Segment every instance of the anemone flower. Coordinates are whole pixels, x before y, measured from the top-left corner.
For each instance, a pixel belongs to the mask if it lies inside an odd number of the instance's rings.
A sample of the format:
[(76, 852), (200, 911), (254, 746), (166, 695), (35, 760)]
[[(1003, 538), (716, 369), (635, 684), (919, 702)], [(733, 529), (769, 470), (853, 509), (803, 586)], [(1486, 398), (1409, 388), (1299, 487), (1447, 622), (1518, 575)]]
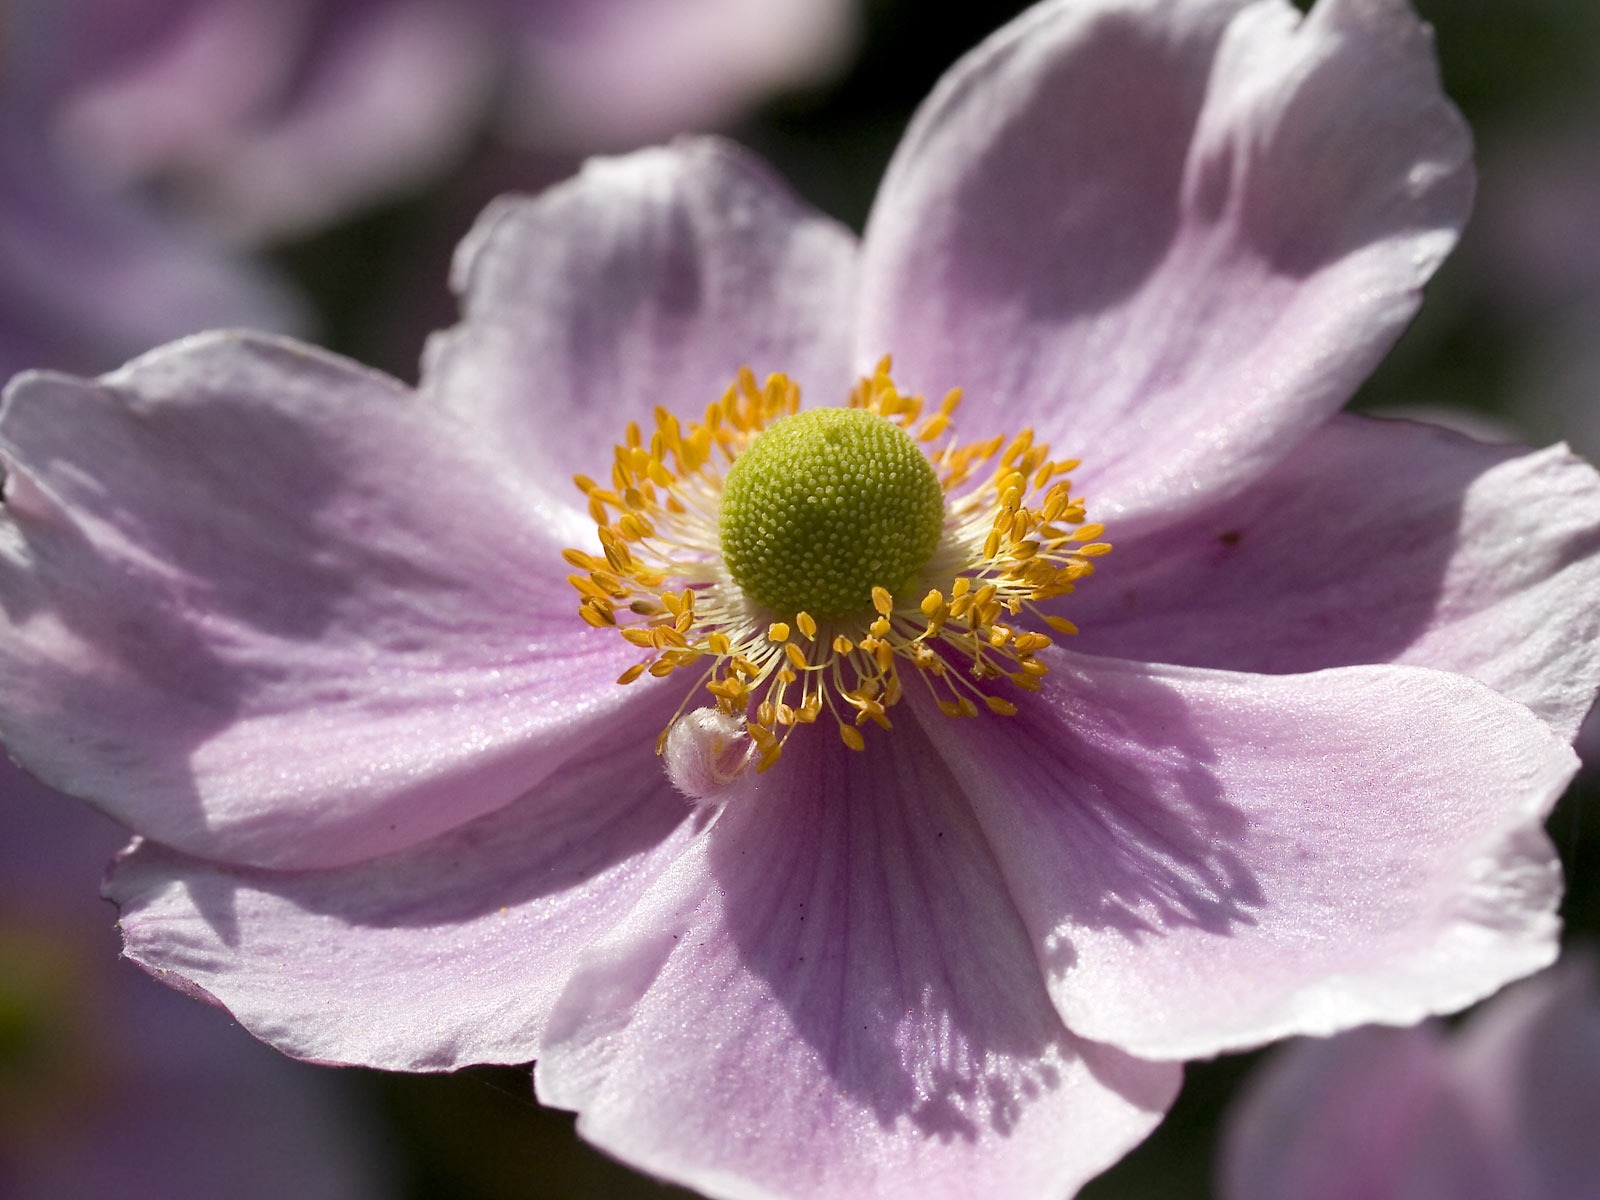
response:
[(1591, 1136), (1600, 1112), (1600, 999), (1594, 953), (1581, 949), (1549, 971), (1496, 997), (1453, 1032), (1428, 1023), (1404, 1029), (1365, 1027), (1327, 1039), (1300, 1041), (1278, 1052), (1229, 1114), (1219, 1194), (1230, 1200), (1325, 1200), (1356, 1196), (1376, 1200), (1571, 1200), (1600, 1194), (1600, 1159)]
[(37, 373), (12, 385), (0, 423), (7, 468), (0, 732), (32, 772), (112, 813), (141, 835), (110, 876), (129, 955), (295, 1057), (417, 1071), (533, 1060), (539, 1096), (578, 1113), (581, 1133), (639, 1168), (724, 1197), (1059, 1197), (1116, 1158), (1160, 1119), (1188, 1056), (1462, 1007), (1553, 959), (1560, 870), (1540, 823), (1576, 766), (1567, 742), (1595, 691), (1600, 479), (1563, 449), (1521, 453), (1430, 428), (1336, 413), (1407, 322), (1470, 206), (1469, 136), (1441, 92), (1427, 32), (1398, 0), (1325, 0), (1306, 16), (1279, 0), (1057, 0), (1032, 9), (957, 65), (912, 122), (860, 239), (797, 202), (740, 151), (706, 140), (595, 163), (543, 196), (494, 205), (458, 254), (464, 320), (429, 345), (419, 391), (288, 341), (218, 333), (173, 345), (95, 382)]

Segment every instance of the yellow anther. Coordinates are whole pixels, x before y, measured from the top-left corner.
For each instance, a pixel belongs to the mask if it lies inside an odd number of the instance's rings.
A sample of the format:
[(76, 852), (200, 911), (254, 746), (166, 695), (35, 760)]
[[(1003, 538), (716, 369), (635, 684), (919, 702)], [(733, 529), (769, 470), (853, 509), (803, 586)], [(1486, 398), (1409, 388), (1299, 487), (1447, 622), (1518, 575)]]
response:
[(616, 620), (613, 612), (599, 602), (590, 597), (581, 604), (579, 609), (580, 617), (588, 624), (594, 627), (601, 628), (616, 625)]
[(646, 428), (630, 423), (611, 461), (609, 483), (584, 474), (572, 477), (596, 524), (596, 547), (561, 551), (586, 625), (615, 628), (645, 658), (617, 676), (620, 685), (694, 666), (700, 677), (689, 691), (745, 724), (759, 771), (772, 768), (792, 731), (832, 714), (848, 747), (865, 749), (861, 727), (868, 721), (890, 729), (889, 710), (901, 700), (913, 671), (934, 691), (934, 702), (950, 716), (1017, 713), (1015, 698), (991, 694), (998, 685), (1036, 693), (1049, 668), (1034, 657), (1058, 635), (1076, 633), (1073, 622), (1037, 607), (1082, 585), (1111, 547), (1066, 478), (1078, 461), (1054, 458), (1030, 430), (963, 444), (949, 434), (962, 394), (954, 388), (934, 407), (894, 386), (886, 359), (849, 394), (849, 407), (867, 409), (910, 433), (938, 480), (944, 508), (938, 552), (921, 568), (874, 586), (860, 612), (828, 612), (825, 618), (744, 597), (719, 554), (718, 514), (727, 470), (774, 421), (799, 409), (798, 388), (782, 375), (760, 381), (747, 369), (692, 423), (658, 407)]

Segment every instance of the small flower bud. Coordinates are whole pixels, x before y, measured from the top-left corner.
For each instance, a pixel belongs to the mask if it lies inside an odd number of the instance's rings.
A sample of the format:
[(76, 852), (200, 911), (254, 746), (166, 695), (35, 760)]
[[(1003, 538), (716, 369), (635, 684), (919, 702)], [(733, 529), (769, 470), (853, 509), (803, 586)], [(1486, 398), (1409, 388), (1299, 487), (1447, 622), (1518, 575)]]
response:
[(755, 747), (745, 730), (743, 721), (714, 708), (700, 708), (686, 713), (674, 722), (667, 734), (663, 756), (669, 778), (685, 795), (700, 804), (720, 804), (730, 787), (743, 776), (756, 759)]

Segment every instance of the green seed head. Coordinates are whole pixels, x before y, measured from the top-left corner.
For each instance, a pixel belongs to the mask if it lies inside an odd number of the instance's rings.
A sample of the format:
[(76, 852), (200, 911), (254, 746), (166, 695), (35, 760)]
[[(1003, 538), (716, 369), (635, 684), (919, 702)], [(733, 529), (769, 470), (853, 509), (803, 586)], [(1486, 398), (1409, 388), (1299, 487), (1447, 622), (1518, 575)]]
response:
[(802, 610), (821, 620), (870, 611), (874, 585), (897, 592), (932, 555), (939, 541), (944, 516), (942, 490), (930, 462), (899, 424), (862, 409), (826, 408), (797, 413), (775, 422), (738, 457), (726, 475), (719, 513), (719, 534), (725, 563), (735, 582), (754, 600), (786, 617)]

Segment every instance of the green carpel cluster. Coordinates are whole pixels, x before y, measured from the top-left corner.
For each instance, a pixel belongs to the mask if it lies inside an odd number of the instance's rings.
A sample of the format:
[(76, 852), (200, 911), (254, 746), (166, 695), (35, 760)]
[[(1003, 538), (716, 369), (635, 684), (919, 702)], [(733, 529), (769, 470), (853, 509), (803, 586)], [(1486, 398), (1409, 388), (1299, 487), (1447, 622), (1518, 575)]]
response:
[(783, 417), (768, 428), (734, 461), (726, 475), (719, 513), (719, 533), (726, 569), (747, 595), (784, 618), (803, 611), (822, 621), (871, 611), (874, 585), (896, 593), (929, 559), (938, 545), (945, 517), (942, 490), (934, 467), (900, 425), (864, 409), (822, 408)]

